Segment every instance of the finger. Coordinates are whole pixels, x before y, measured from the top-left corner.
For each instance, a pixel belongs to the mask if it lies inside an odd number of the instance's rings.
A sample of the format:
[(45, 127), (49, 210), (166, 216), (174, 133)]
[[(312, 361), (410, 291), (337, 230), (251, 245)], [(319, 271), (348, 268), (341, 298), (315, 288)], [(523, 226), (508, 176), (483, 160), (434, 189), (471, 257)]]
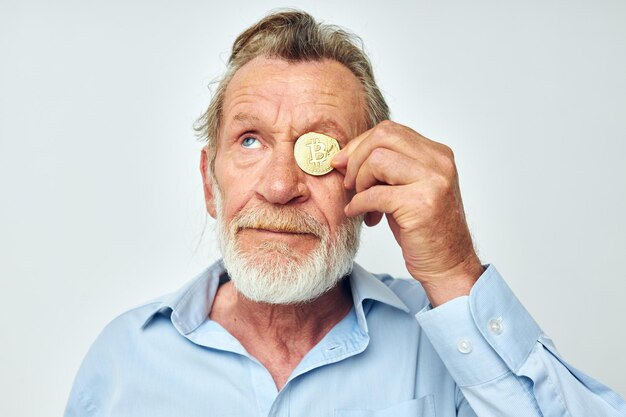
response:
[(385, 148), (413, 158), (419, 158), (429, 154), (425, 148), (426, 144), (418, 133), (410, 129), (392, 122), (387, 122), (384, 124), (379, 124), (371, 134), (366, 137), (354, 148), (349, 156), (344, 182), (347, 188), (354, 188), (356, 175), (360, 167), (369, 156), (371, 152), (378, 148)]
[(392, 213), (398, 209), (398, 205), (402, 200), (402, 194), (403, 186), (376, 185), (356, 194), (344, 209), (345, 214), (350, 217), (356, 216), (370, 212), (386, 213), (388, 214)]
[(340, 172), (345, 175), (348, 162), (350, 156), (356, 147), (371, 133), (373, 129), (369, 129), (358, 136), (349, 141), (338, 153), (336, 153), (331, 161), (331, 166), (336, 169)]
[(332, 161), (331, 162), (331, 166), (342, 175), (345, 176), (346, 174), (346, 169), (347, 169), (345, 165), (334, 165)]
[(419, 162), (397, 152), (384, 148), (375, 148), (370, 154), (367, 159), (360, 167), (356, 175), (355, 182), (355, 188), (356, 192), (360, 192), (377, 184), (398, 185), (403, 185), (415, 182), (424, 176), (424, 168)]

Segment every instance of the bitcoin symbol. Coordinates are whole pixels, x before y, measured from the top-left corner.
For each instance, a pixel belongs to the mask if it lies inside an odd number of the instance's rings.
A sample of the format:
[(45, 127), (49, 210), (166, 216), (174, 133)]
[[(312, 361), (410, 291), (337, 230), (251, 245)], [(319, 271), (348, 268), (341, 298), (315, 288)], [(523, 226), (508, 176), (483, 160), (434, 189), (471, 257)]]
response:
[(309, 161), (310, 164), (314, 164), (319, 168), (320, 164), (326, 160), (328, 156), (328, 152), (326, 151), (326, 147), (324, 143), (319, 142), (319, 138), (315, 137), (317, 138), (313, 138), (313, 142), (306, 144), (310, 151), (311, 158)]
[(329, 165), (332, 158), (339, 150), (338, 142), (334, 138), (318, 133), (310, 132), (301, 136), (296, 142), (294, 146), (294, 154), (296, 161), (301, 169), (305, 172), (312, 175), (325, 175), (334, 169)]

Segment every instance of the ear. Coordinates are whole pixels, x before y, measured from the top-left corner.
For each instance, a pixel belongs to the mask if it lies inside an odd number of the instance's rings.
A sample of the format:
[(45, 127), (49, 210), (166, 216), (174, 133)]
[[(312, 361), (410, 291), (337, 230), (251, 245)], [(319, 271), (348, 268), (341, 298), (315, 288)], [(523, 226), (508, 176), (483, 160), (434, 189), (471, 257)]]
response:
[(203, 183), (204, 194), (206, 207), (207, 211), (211, 217), (216, 218), (216, 211), (214, 197), (213, 182), (209, 173), (209, 162), (208, 147), (204, 147), (201, 151), (200, 167)]

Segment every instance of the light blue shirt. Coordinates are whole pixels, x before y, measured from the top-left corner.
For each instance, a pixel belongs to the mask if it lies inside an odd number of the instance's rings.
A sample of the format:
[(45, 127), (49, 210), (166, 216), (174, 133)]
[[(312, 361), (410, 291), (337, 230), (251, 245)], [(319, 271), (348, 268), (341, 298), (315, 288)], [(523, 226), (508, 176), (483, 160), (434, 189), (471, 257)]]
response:
[(349, 280), (355, 306), (301, 361), (282, 390), (278, 391), (270, 374), (231, 334), (208, 317), (218, 285), (225, 279), (224, 266), (219, 261), (175, 293), (122, 314), (106, 327), (90, 349), (76, 377), (64, 416), (166, 417), (245, 417), (252, 416), (301, 417), (342, 417), (560, 416), (583, 417), (626, 416), (626, 403), (614, 392), (572, 367), (561, 359), (551, 342), (512, 293), (493, 266), (489, 266), (469, 294), (432, 309), (420, 285), (415, 280), (398, 280), (386, 275), (374, 276), (356, 264)]

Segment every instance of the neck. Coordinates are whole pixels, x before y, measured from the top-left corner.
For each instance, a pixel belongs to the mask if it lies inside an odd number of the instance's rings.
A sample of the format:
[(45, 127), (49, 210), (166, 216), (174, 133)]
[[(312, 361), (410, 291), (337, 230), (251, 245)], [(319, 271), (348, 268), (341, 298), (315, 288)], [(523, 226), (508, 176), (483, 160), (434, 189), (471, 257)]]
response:
[(265, 366), (272, 375), (279, 390), (285, 384), (287, 379), (303, 357), (342, 319), (348, 314), (353, 303), (349, 288), (348, 281), (344, 279), (334, 288), (316, 299), (306, 303), (287, 305), (276, 305), (251, 301), (237, 292), (231, 281), (219, 286), (209, 317), (221, 325), (242, 344), (245, 349)]
[(288, 338), (296, 342), (306, 340), (318, 342), (331, 328), (347, 314), (353, 304), (347, 280), (344, 280), (331, 290), (314, 300), (304, 303), (280, 305), (255, 302), (246, 298), (237, 292), (231, 281), (219, 287), (210, 315), (212, 319), (227, 327), (246, 327), (249, 334), (255, 334), (260, 340), (273, 339), (283, 339)]

